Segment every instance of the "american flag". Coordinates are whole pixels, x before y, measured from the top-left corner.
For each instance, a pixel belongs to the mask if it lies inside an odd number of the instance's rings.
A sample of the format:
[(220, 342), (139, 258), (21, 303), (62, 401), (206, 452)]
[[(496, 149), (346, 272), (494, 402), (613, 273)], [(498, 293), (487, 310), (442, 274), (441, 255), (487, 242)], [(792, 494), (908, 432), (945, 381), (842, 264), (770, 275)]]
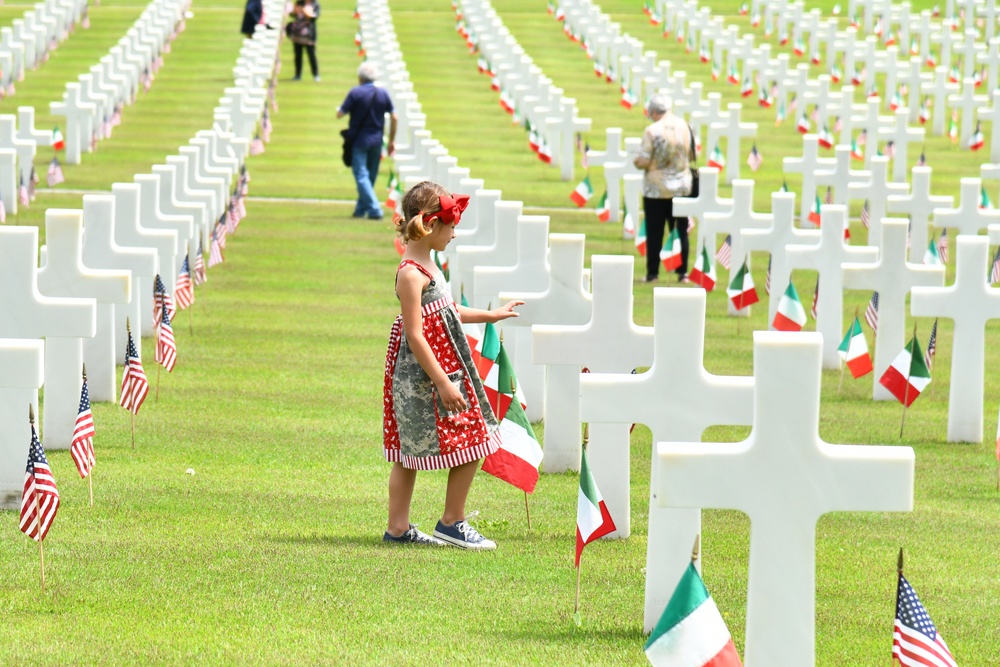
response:
[(833, 124), (832, 131), (838, 134), (842, 129), (842, 120), (840, 116), (836, 116)]
[(194, 261), (193, 272), (194, 285), (200, 285), (207, 282), (207, 274), (203, 254), (203, 243), (199, 240), (199, 249)]
[(82, 387), (79, 407), (70, 449), (71, 456), (79, 471), (81, 478), (86, 478), (95, 464), (95, 458), (93, 446), (93, 439), (95, 431), (89, 396), (89, 391), (86, 379), (84, 379)]
[(590, 148), (589, 143), (586, 143), (583, 148), (581, 152), (581, 165), (582, 169), (587, 170), (589, 167), (589, 162), (588, 153), (591, 149)]
[(40, 180), (33, 166), (32, 165), (28, 186), (29, 195), (31, 200), (34, 201), (36, 189), (38, 184)]
[(18, 202), (20, 206), (27, 208), (30, 204), (30, 197), (27, 185), (26, 185), (23, 177), (22, 176), (20, 183), (18, 191)]
[(210, 251), (208, 263), (209, 268), (213, 267), (219, 264), (223, 263), (224, 259), (221, 246), (218, 237), (214, 231), (213, 234), (210, 246)]
[(867, 130), (863, 129), (859, 135), (857, 141), (858, 146), (862, 146), (866, 145), (867, 137)]
[(269, 143), (272, 129), (272, 124), (270, 119), (270, 115), (267, 109), (265, 107), (261, 120), (261, 137), (265, 143)]
[(746, 162), (753, 172), (757, 172), (763, 161), (762, 157), (755, 144), (754, 144)]
[(937, 246), (939, 257), (943, 265), (948, 263), (948, 255), (949, 245), (947, 228), (941, 232)]
[(944, 641), (917, 595), (905, 577), (900, 572), (898, 581), (896, 615), (894, 626), (892, 655), (904, 667), (957, 667), (956, 663)]
[(248, 195), (248, 183), (251, 181), (249, 173), (245, 164), (241, 168), (240, 176), (239, 180), (240, 194), (244, 197)]
[(55, 481), (33, 423), (31, 423), (31, 442), (28, 455), (20, 512), (20, 530), (36, 541), (43, 541), (59, 508), (60, 500)]
[(817, 310), (819, 294), (819, 276), (817, 276), (817, 280), (813, 298), (811, 310), (811, 314), (814, 320), (818, 319), (817, 318)]
[(826, 192), (823, 203), (829, 205), (834, 203), (832, 191), (832, 187), (828, 186)]
[(929, 339), (925, 356), (925, 364), (930, 371), (933, 359), (936, 352), (936, 337), (937, 333), (938, 319), (935, 319)]
[(260, 135), (258, 133), (251, 142), (249, 149), (250, 156), (254, 156), (259, 155), (265, 152), (265, 148), (264, 143), (261, 139)]
[(170, 294), (166, 291), (165, 286), (159, 274), (156, 274), (154, 281), (154, 292), (153, 299), (154, 303), (153, 310), (153, 327), (158, 326), (161, 320), (164, 307), (165, 306), (170, 318), (174, 318), (175, 308)]
[(52, 187), (61, 183), (64, 182), (64, 176), (58, 159), (54, 157), (50, 163), (47, 172), (47, 181), (48, 187)]
[(730, 270), (732, 245), (731, 235), (727, 235), (726, 239), (722, 245), (718, 250), (715, 258), (726, 270)]
[(772, 261), (773, 257), (769, 256), (769, 261), (767, 271), (765, 278), (765, 290), (768, 295), (770, 294), (771, 282), (771, 271)]
[(925, 153), (922, 149), (922, 151), (920, 155), (916, 164), (916, 166), (921, 167), (923, 167), (927, 165), (926, 156), (925, 158)]
[(148, 93), (154, 80), (147, 67), (140, 76), (139, 80), (143, 87), (145, 93)]
[(238, 212), (235, 203), (235, 198), (232, 198), (225, 214), (225, 224), (227, 233), (233, 233), (235, 232), (239, 222)]
[(194, 294), (190, 271), (189, 258), (185, 256), (182, 266), (175, 285), (175, 291), (174, 295), (176, 299), (177, 307), (182, 310), (190, 306), (194, 301)]
[(882, 154), (886, 157), (890, 158), (894, 158), (895, 152), (895, 146), (894, 141), (888, 141)]
[(877, 332), (878, 320), (878, 314), (879, 296), (877, 291), (874, 291), (865, 313), (865, 319), (867, 323), (874, 332)]
[(149, 385), (131, 334), (129, 329), (126, 356), (119, 405), (135, 414), (137, 414), (149, 390)]
[(168, 371), (172, 371), (176, 362), (177, 351), (171, 323), (169, 311), (165, 312), (162, 320), (158, 328), (156, 348), (155, 361)]
[(869, 220), (870, 216), (869, 201), (865, 199), (860, 215), (860, 219), (865, 228), (869, 228)]
[(1000, 282), (1000, 248), (999, 246), (993, 260), (990, 278), (990, 284)]

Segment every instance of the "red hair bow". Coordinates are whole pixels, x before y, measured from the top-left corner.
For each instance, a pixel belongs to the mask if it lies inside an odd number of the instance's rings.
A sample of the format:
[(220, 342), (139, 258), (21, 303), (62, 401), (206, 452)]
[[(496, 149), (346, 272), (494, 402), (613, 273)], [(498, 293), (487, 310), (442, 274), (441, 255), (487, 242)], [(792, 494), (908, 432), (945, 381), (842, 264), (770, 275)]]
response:
[(426, 222), (435, 217), (444, 222), (450, 224), (458, 224), (464, 211), (468, 206), (470, 197), (467, 195), (453, 195), (455, 196), (439, 195), (439, 204), (442, 211), (433, 213), (425, 213), (423, 217), (424, 221)]

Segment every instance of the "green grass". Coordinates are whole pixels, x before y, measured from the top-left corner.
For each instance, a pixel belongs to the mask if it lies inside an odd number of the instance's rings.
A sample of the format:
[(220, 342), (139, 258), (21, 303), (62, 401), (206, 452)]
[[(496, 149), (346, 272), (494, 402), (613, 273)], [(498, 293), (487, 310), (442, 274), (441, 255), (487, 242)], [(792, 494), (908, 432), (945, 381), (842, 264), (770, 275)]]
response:
[[(632, 538), (588, 546), (583, 568), (582, 628), (572, 624), (574, 576), (572, 564), (577, 480), (574, 474), (543, 475), (531, 501), (532, 531), (525, 529), (522, 494), (486, 474), (476, 479), (469, 508), (481, 510), (480, 529), (501, 545), (493, 554), (383, 548), (387, 470), (380, 451), (381, 386), (387, 331), (398, 310), (391, 284), (396, 261), (387, 224), (352, 221), (348, 205), (250, 202), (250, 215), (230, 242), (226, 262), (197, 293), (192, 337), (186, 312), (174, 322), (181, 359), (137, 417), (137, 449), (130, 448), (127, 412), (108, 404), (94, 405), (98, 434), (94, 508), (66, 451), (49, 452), (64, 503), (45, 545), (48, 587), (39, 592), (37, 546), (15, 530), (16, 513), (2, 512), (8, 533), (0, 548), (0, 664), (643, 664), (641, 631), (650, 445), (649, 430), (639, 425), (632, 440)], [(905, 546), (910, 578), (962, 666), (996, 665), (1000, 585), (990, 566), (1000, 547), (1000, 494), (995, 493), (992, 444), (958, 445), (945, 443), (952, 323), (941, 321), (932, 388), (910, 410), (904, 443), (917, 451), (914, 513), (831, 514), (817, 525), (817, 665), (885, 665), (890, 652), (896, 549)], [(455, 32), (449, 2), (394, 4), (395, 28), (430, 129), (477, 178), (530, 206), (567, 206), (572, 186), (534, 158)], [(105, 190), (158, 162), (211, 122), (212, 108), (231, 79), (243, 3), (198, 4), (149, 94), (125, 111), (123, 125), (78, 167), (66, 167), (66, 187)], [(353, 181), (340, 162), (335, 109), (355, 77), (353, 2), (325, 4), (318, 51), (324, 81), (292, 83), (291, 47), (285, 45), (272, 144), (250, 163), (252, 196), (353, 199)], [(594, 122), (588, 143), (601, 149), (606, 125), (637, 135), (644, 125), (640, 111), (619, 108), (617, 87), (597, 82), (581, 50), (566, 39), (539, 2), (507, 0), (495, 4), (519, 42)], [(0, 102), (0, 113), (27, 103), (37, 107), (39, 128), (53, 124), (46, 105), (114, 43), (145, 5), (105, 1), (91, 10), (93, 29), (73, 35), (43, 68), (29, 73), (15, 97)], [(704, 512), (704, 576), (741, 650), (743, 646), (749, 521), (738, 512)], [(898, 444), (899, 404), (870, 402), (870, 378), (837, 388), (838, 374), (825, 372), (819, 435), (831, 443)], [(752, 330), (766, 328), (766, 308), (757, 308), (738, 334), (720, 290), (708, 297), (705, 364), (711, 372), (746, 375), (752, 372)], [(781, 185), (780, 158), (796, 154), (801, 144), (789, 121), (775, 130), (771, 113), (747, 107), (745, 117), (758, 122), (765, 165), (757, 174), (756, 209), (769, 210), (769, 192)], [(708, 69), (647, 23), (633, 0), (609, 0), (602, 6), (627, 29), (695, 79), (708, 80)], [(552, 212), (552, 232), (586, 232), (589, 254), (630, 252), (613, 225), (600, 225), (588, 210)], [(926, 146), (936, 193), (957, 193), (957, 178), (979, 172), (971, 155), (935, 137)], [(428, 530), (442, 511), (445, 474), (420, 474), (411, 518)], [(46, 206), (80, 207), (79, 195), (42, 193), (19, 222), (40, 225)], [(1000, 382), (987, 372), (985, 432), (992, 435)], [(651, 288), (636, 284), (636, 320), (652, 323)], [(716, 427), (705, 432), (705, 439), (741, 440), (749, 429)], [(844, 314), (867, 302), (867, 293), (846, 292)], [(811, 294), (815, 275), (795, 272), (799, 293)], [(0, 7), (2, 25), (27, 7)], [(987, 369), (1000, 364), (998, 348), (987, 345)], [(736, 102), (736, 87), (714, 85)], [(154, 383), (157, 375), (150, 354), (145, 367)], [(924, 343), (931, 322), (918, 320)]]

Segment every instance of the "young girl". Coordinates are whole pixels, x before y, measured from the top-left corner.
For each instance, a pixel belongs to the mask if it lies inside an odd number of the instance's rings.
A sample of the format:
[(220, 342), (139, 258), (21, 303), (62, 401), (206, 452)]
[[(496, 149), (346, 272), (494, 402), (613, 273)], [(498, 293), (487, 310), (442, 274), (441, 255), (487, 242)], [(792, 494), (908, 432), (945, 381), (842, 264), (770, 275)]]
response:
[[(452, 196), (441, 186), (426, 180), (410, 189), (402, 200), (402, 216), (396, 219), (396, 230), (406, 248), (396, 275), (396, 292), (402, 310), (392, 327), (386, 361), (384, 392), (384, 454), (393, 465), (389, 480), (389, 516), (384, 542), (437, 545), (448, 544), (470, 549), (495, 549), (496, 544), (480, 535), (466, 520), (465, 502), (481, 458), (495, 452), (499, 444), (498, 423), (488, 402), (461, 323), (496, 322), (519, 315), (512, 309), (523, 302), (511, 302), (491, 311), (467, 308), (455, 304), (442, 277), (431, 258), (431, 250), (443, 251), (455, 236), (454, 229), (469, 201), (465, 195)], [(417, 470), (428, 470), (450, 468), (443, 516), (437, 524), (433, 537), (420, 532), (409, 521), (410, 504)]]

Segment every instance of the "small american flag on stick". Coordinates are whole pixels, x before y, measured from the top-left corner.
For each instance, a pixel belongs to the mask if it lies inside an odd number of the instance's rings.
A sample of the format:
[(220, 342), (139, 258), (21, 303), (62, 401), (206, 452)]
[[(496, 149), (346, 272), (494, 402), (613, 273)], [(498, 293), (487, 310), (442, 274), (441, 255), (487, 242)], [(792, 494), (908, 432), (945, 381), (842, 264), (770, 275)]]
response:
[(202, 241), (199, 241), (199, 247), (197, 255), (196, 253), (193, 269), (193, 277), (195, 286), (203, 284), (207, 282), (207, 274), (203, 254), (203, 245)]
[(176, 362), (177, 352), (169, 311), (164, 311), (163, 318), (158, 328), (155, 361), (161, 364), (161, 366), (169, 372), (173, 370)]
[(188, 308), (194, 301), (194, 294), (189, 265), (189, 259), (187, 255), (185, 257), (175, 285), (175, 294), (177, 307), (182, 310)]
[(159, 274), (156, 274), (154, 281), (154, 290), (153, 323), (154, 327), (158, 326), (163, 317), (163, 313), (164, 307), (168, 312), (172, 319), (175, 313), (175, 308), (170, 294), (166, 291), (165, 286)]
[(50, 163), (47, 172), (47, 183), (50, 188), (65, 181), (61, 166), (57, 158), (54, 157)]
[(935, 319), (931, 332), (925, 356), (925, 363), (929, 371), (931, 368), (933, 359), (936, 353), (936, 339), (938, 323), (938, 319)]
[(30, 206), (30, 195), (26, 184), (22, 176), (18, 191), (18, 204), (26, 208)]
[(137, 414), (149, 390), (149, 385), (131, 334), (131, 330), (129, 328), (126, 355), (119, 405), (130, 411), (133, 415)]
[(1000, 247), (998, 247), (997, 251), (994, 257), (990, 277), (990, 283), (992, 284), (1000, 282)]
[(213, 234), (210, 246), (210, 251), (208, 263), (209, 268), (213, 267), (219, 264), (223, 263), (224, 259), (221, 246), (218, 237), (214, 231)]
[(78, 413), (71, 442), (70, 454), (82, 478), (86, 478), (95, 464), (95, 458), (93, 446), (93, 438), (95, 433), (86, 375), (84, 376)]
[(44, 539), (58, 510), (60, 499), (56, 484), (34, 425), (33, 411), (30, 410), (31, 428), (31, 437), (21, 503), (19, 529), (34, 540), (40, 542)]
[(943, 264), (947, 264), (949, 247), (948, 235), (947, 228), (942, 231), (937, 244), (939, 257), (942, 263)]
[(763, 161), (762, 157), (755, 144), (754, 144), (746, 162), (753, 172), (756, 172), (760, 167)]
[(877, 333), (879, 296), (877, 291), (874, 291), (865, 313), (865, 320), (872, 330)]
[(732, 247), (732, 242), (731, 235), (727, 235), (726, 239), (717, 251), (715, 258), (726, 270), (730, 270)]
[(860, 215), (860, 219), (865, 228), (869, 228), (870, 211), (869, 206), (869, 201), (865, 199)]

